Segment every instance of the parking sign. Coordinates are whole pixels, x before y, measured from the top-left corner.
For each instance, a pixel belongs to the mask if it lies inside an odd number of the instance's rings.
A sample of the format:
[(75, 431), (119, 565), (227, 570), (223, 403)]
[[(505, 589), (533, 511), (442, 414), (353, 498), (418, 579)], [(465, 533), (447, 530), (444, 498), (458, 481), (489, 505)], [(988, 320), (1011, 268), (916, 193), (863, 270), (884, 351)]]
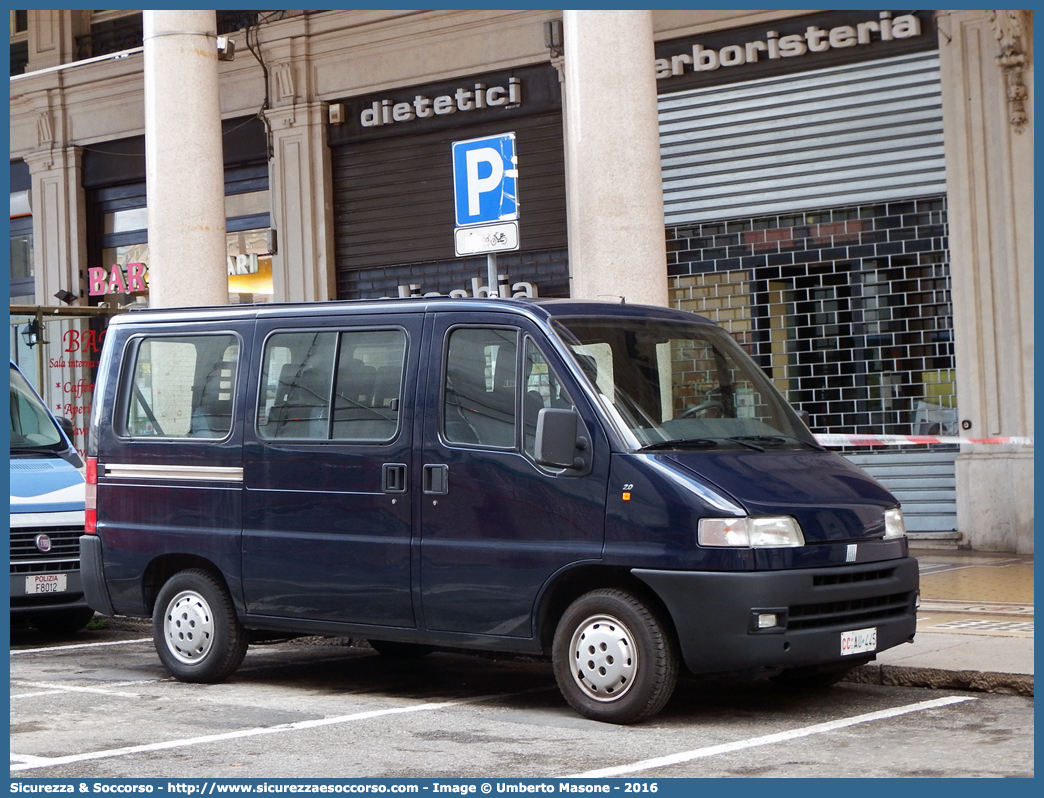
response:
[(515, 150), (515, 133), (502, 134), (452, 143), (456, 227), (516, 220), (519, 216), (517, 189), (518, 174)]

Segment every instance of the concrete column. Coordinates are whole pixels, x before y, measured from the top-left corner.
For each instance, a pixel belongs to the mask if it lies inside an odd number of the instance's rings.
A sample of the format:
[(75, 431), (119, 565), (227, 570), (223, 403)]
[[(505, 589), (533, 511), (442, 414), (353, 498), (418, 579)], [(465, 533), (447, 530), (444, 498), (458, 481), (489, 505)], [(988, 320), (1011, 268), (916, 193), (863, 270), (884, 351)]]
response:
[(278, 247), (273, 259), (273, 301), (324, 301), (336, 298), (332, 186), (330, 152), (326, 142), (326, 103), (312, 102), (270, 110), (267, 115), (272, 126), (274, 158), (270, 170), (273, 226), (278, 232)]
[(216, 44), (216, 13), (212, 11), (144, 11), (144, 78), (149, 247), (149, 300), (152, 307), (228, 304), (225, 226), (223, 158)]
[(81, 273), (86, 273), (87, 265), (85, 196), (81, 184), (81, 149), (76, 147), (56, 147), (24, 157), (31, 174), (36, 302), (43, 305), (60, 305), (53, 295), (62, 288), (78, 295), (81, 287)]
[(665, 237), (651, 10), (568, 11), (564, 11), (566, 179), (572, 297), (611, 300), (623, 297), (628, 303), (668, 304)]
[[(1033, 133), (1032, 12), (949, 11), (940, 15), (940, 56), (948, 201), (958, 409), (963, 435), (971, 437), (1034, 436), (1033, 334)], [(1033, 553), (1033, 447), (983, 445), (963, 447), (956, 464), (958, 529), (973, 549)]]

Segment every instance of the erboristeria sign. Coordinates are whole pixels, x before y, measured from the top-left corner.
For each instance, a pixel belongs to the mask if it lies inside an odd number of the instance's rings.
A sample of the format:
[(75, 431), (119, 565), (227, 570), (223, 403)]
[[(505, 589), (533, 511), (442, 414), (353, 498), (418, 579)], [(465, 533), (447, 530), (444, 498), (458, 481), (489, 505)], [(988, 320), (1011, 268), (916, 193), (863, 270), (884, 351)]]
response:
[(921, 36), (921, 24), (917, 16), (907, 15), (893, 18), (891, 12), (884, 11), (879, 13), (879, 19), (860, 22), (853, 25), (841, 25), (826, 29), (814, 24), (808, 26), (803, 34), (780, 35), (778, 31), (768, 30), (763, 39), (725, 46), (719, 49), (705, 47), (697, 43), (692, 46), (691, 53), (681, 53), (668, 59), (660, 58), (655, 61), (657, 78), (661, 79), (681, 74), (687, 69), (702, 71), (733, 67), (756, 62), (761, 58), (774, 59), (798, 57), (812, 53), (871, 44), (875, 41), (887, 41)]
[(762, 25), (713, 32), (684, 39), (662, 42), (656, 45), (655, 73), (661, 93), (684, 88), (758, 78), (774, 74), (806, 70), (930, 49), (938, 46), (934, 22), (930, 11), (850, 11), (829, 12), (770, 22)]

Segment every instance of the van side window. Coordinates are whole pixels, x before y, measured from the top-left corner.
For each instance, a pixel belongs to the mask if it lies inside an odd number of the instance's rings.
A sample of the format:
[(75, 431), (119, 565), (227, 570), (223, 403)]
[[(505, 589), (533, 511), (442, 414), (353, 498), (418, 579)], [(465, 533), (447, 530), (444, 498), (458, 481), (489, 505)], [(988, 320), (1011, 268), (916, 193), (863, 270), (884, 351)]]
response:
[(515, 330), (492, 328), (457, 328), (450, 332), (446, 365), (443, 416), (443, 435), (448, 442), (510, 448), (515, 447), (516, 398), (518, 335)]
[(332, 437), (338, 440), (367, 441), (388, 441), (395, 437), (398, 428), (399, 410), (405, 355), (406, 336), (401, 330), (343, 332), (339, 356), (335, 396)]
[(122, 432), (132, 437), (198, 438), (225, 438), (232, 428), (234, 390), (239, 354), (239, 342), (233, 335), (225, 335), (145, 338), (137, 349), (127, 413)]
[(523, 451), (531, 458), (535, 456), (536, 429), (540, 409), (553, 408), (569, 409), (575, 407), (572, 399), (555, 372), (532, 340), (527, 337), (523, 367), (524, 384), (523, 389)]
[(394, 438), (398, 429), (400, 396), (405, 358), (405, 334), (400, 330), (366, 330), (346, 332), (322, 331), (274, 334), (266, 344), (258, 418), (260, 438), (268, 439), (292, 439), (385, 442)]

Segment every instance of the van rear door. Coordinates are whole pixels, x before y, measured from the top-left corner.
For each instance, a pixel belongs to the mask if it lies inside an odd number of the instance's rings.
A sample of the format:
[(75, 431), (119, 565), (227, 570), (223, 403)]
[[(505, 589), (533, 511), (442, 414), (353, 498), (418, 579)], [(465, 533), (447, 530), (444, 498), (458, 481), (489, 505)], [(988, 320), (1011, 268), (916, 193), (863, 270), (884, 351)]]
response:
[(527, 320), (511, 314), (432, 313), (432, 326), (420, 469), (413, 482), (421, 491), (421, 588), (425, 626), (428, 630), (504, 636), (532, 637), (532, 616), (539, 591), (554, 574), (573, 563), (600, 560), (603, 543), (605, 495), (608, 463), (607, 443), (589, 411), (582, 411), (594, 454), (590, 469), (574, 472), (538, 467), (533, 457), (537, 415), (542, 407), (572, 407), (579, 391), (563, 380), (567, 370), (544, 344), (543, 333)]
[(243, 589), (248, 614), (255, 615), (412, 628), (416, 625), (411, 594), (412, 512), (408, 494), (416, 377), (423, 314), (404, 313), (393, 316), (316, 317), (314, 324), (280, 318), (258, 319), (256, 339), (262, 347), (251, 380), (257, 388), (253, 423), (248, 425), (244, 449)]

